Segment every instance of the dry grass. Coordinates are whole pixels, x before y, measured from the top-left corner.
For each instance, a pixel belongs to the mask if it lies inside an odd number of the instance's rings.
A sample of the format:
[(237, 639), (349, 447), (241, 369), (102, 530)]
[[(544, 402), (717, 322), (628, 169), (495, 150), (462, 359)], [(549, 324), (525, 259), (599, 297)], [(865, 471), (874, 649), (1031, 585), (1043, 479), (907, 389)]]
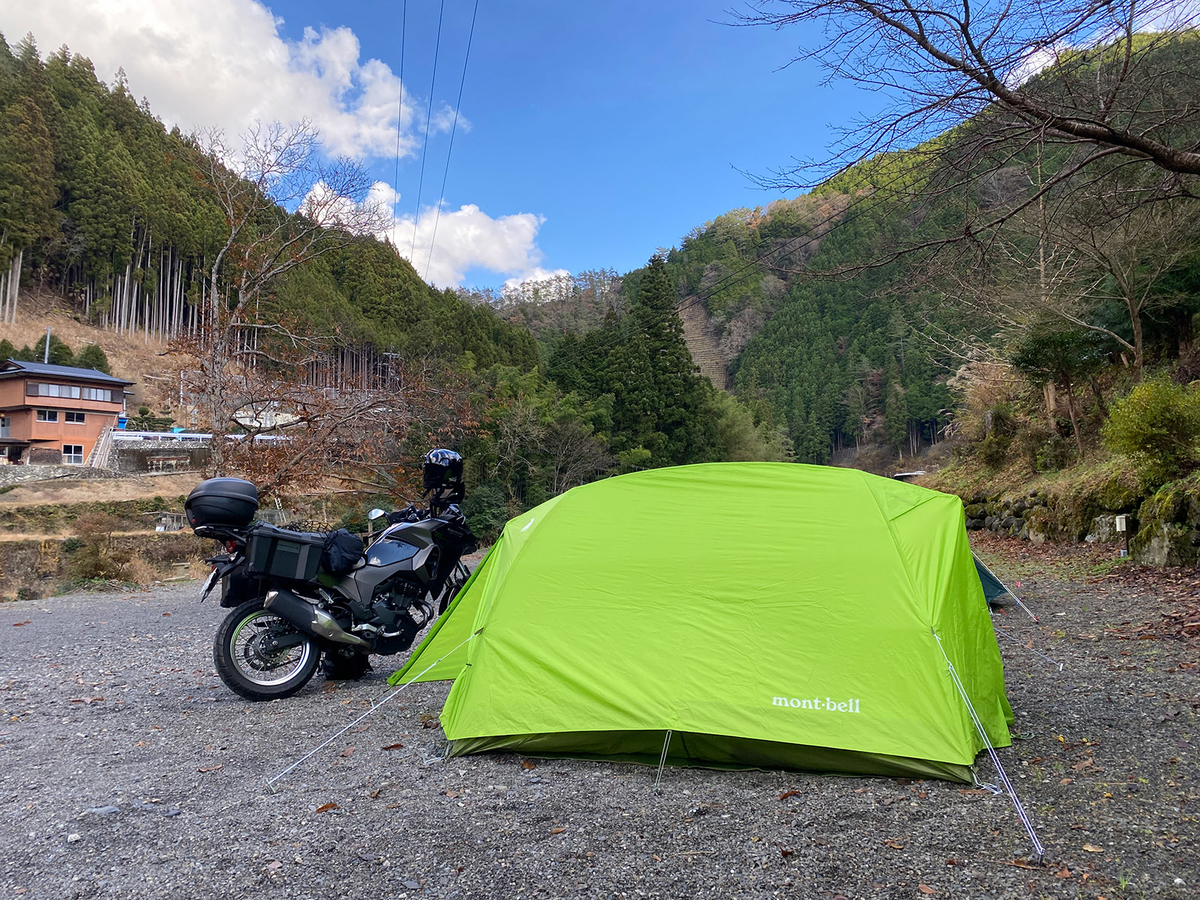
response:
[(143, 335), (119, 335), (80, 321), (67, 309), (65, 302), (54, 293), (35, 289), (21, 294), (18, 307), (18, 322), (6, 327), (4, 336), (19, 349), (25, 345), (32, 347), (45, 335), (47, 327), (51, 328), (52, 334), (69, 345), (75, 353), (90, 343), (98, 344), (107, 356), (114, 375), (133, 381), (130, 409), (135, 410), (142, 403), (157, 410), (172, 402), (173, 389), (178, 383), (181, 360), (162, 342), (148, 339)]

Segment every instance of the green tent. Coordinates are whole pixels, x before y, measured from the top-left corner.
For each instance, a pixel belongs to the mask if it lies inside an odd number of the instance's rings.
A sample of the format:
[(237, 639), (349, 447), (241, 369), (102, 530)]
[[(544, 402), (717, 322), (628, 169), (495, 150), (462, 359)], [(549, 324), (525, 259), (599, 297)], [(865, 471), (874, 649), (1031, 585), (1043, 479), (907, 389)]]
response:
[(850, 469), (775, 463), (719, 463), (644, 471), (577, 487), (510, 521), (457, 599), (391, 682), (455, 680), (440, 717), (453, 755), (502, 749), (525, 754), (738, 768), (775, 768), (970, 780), (969, 767), (985, 745), (966, 703), (967, 698), (995, 747), (1010, 744), (1001, 659), (965, 532), (962, 503), (952, 496)]

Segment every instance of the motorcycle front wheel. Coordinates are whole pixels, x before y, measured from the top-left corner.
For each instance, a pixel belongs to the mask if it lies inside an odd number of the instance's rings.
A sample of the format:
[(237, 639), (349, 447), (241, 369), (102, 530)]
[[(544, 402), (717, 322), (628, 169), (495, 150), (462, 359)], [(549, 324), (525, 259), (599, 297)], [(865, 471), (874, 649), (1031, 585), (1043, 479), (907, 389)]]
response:
[(296, 629), (291, 623), (267, 609), (260, 598), (239, 605), (223, 621), (214, 640), (213, 655), (218, 674), (228, 687), (243, 698), (254, 701), (281, 699), (293, 695), (304, 687), (314, 674), (320, 661), (321, 651), (311, 638)]

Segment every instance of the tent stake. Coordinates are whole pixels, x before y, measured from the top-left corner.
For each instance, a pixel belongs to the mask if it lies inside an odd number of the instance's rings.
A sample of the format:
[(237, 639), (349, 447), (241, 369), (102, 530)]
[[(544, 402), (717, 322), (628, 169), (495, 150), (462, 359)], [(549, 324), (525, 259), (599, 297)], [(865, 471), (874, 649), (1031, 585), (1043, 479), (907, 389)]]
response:
[(989, 754), (1013, 805), (1030, 838), (1034, 850), (1036, 863), (1041, 866), (1045, 851), (1022, 804), (1019, 799), (991, 741), (978, 716), (953, 665), (948, 656), (937, 633), (930, 629), (947, 664), (949, 672), (978, 732), (986, 745)]
[(654, 784), (654, 793), (660, 793), (660, 783), (668, 753), (668, 749), (672, 733), (672, 730), (666, 730), (665, 736)]

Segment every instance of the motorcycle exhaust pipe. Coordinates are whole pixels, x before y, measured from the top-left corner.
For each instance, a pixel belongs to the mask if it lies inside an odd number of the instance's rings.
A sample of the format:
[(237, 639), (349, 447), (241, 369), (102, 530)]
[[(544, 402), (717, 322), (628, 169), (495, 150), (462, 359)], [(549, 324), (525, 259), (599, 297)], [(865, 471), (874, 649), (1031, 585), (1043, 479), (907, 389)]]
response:
[(266, 593), (264, 600), (264, 607), (279, 615), (301, 631), (315, 638), (332, 642), (357, 646), (370, 649), (368, 642), (344, 630), (332, 616), (298, 597), (290, 591), (275, 589)]

